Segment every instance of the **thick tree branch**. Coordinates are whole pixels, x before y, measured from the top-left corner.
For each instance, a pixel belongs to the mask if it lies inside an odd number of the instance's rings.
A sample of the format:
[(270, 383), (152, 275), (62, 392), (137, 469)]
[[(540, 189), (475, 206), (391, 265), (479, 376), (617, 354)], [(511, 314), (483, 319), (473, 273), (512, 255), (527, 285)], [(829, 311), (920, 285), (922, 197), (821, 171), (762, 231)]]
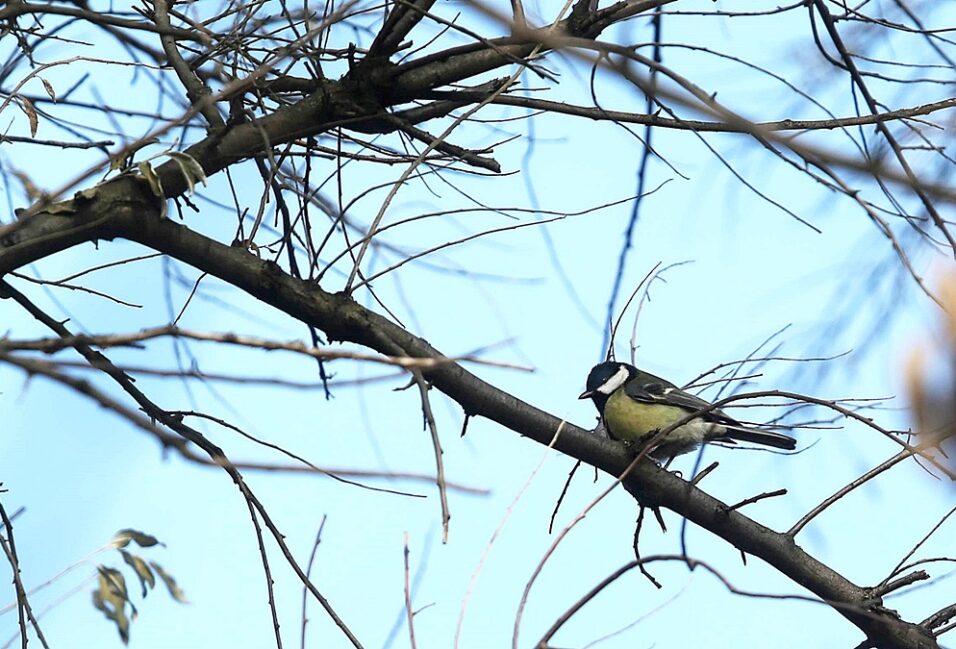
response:
[(188, 98), (191, 104), (201, 104), (200, 111), (206, 119), (210, 131), (218, 130), (224, 126), (224, 122), (215, 103), (203, 100), (212, 95), (210, 90), (196, 74), (180, 53), (175, 38), (168, 31), (172, 29), (169, 16), (169, 4), (167, 0), (154, 0), (153, 5), (154, 9), (153, 16), (158, 26), (165, 30), (160, 39), (169, 64), (176, 73), (184, 87)]
[[(125, 177), (108, 184), (93, 201), (81, 206), (74, 218), (90, 225), (83, 232), (90, 238), (124, 238), (139, 243), (222, 279), (294, 318), (323, 330), (330, 339), (360, 344), (387, 355), (429, 358), (446, 358), (424, 340), (343, 295), (329, 293), (310, 282), (294, 278), (273, 263), (261, 259), (242, 248), (224, 245), (158, 215), (158, 207), (139, 181)], [(724, 539), (744, 552), (761, 558), (800, 585), (806, 587), (865, 633), (870, 642), (881, 647), (934, 648), (937, 642), (926, 629), (900, 619), (895, 612), (883, 608), (881, 600), (800, 549), (791, 536), (771, 530), (653, 464), (644, 461), (623, 481), (626, 488), (644, 503), (666, 507)], [(483, 416), (547, 446), (562, 421), (489, 384), (455, 364), (442, 364), (423, 372), (429, 382), (457, 402), (469, 416)], [(561, 452), (584, 461), (617, 476), (629, 465), (630, 457), (618, 444), (593, 436), (579, 428), (566, 425), (554, 447)], [(67, 219), (59, 222), (65, 231), (61, 238), (47, 229), (42, 255), (47, 255), (58, 240), (66, 247), (77, 242), (77, 235)], [(12, 270), (11, 261), (30, 263), (17, 248), (40, 249), (26, 241), (7, 249), (0, 249), (0, 274)], [(117, 198), (125, 192), (125, 201)]]
[(376, 36), (368, 51), (369, 57), (388, 57), (396, 52), (402, 41), (429, 11), (435, 0), (399, 0), (393, 4), (392, 9), (387, 16), (383, 27)]
[[(124, 175), (58, 203), (40, 202), (11, 225), (0, 227), (0, 276), (82, 242), (117, 238), (134, 241), (215, 276), (300, 321), (325, 332), (330, 340), (353, 342), (394, 358), (436, 359), (434, 365), (422, 368), (423, 377), (458, 403), (468, 417), (480, 415), (546, 445), (562, 430), (554, 448), (614, 475), (620, 475), (633, 459), (616, 444), (585, 433), (489, 384), (446, 359), (426, 341), (341, 294), (328, 293), (314, 282), (304, 281), (242, 248), (223, 244), (160, 216), (160, 204), (142, 178)], [(210, 176), (243, 159), (269, 154), (273, 147), (341, 127), (365, 129), (386, 123), (389, 109), (412, 99), (435, 98), (436, 89), (517, 62), (528, 66), (536, 51), (560, 48), (593, 48), (597, 60), (610, 52), (648, 66), (630, 49), (593, 42), (608, 25), (670, 0), (623, 1), (595, 12), (593, 2), (577, 2), (573, 14), (554, 31), (519, 29), (517, 35), (445, 50), (396, 67), (387, 60), (432, 4), (426, 0), (410, 0), (396, 5), (367, 58), (356, 63), (342, 79), (310, 82), (304, 98), (248, 123), (231, 124), (185, 150)], [(623, 480), (625, 487), (644, 504), (669, 508), (746, 552), (761, 558), (823, 600), (860, 629), (872, 646), (932, 648), (938, 646), (928, 626), (908, 623), (882, 605), (878, 590), (858, 586), (803, 551), (789, 534), (772, 531), (668, 472), (645, 461)], [(220, 449), (146, 399), (123, 374), (91, 347), (75, 339), (71, 342), (94, 364), (102, 366), (145, 411), (169, 429), (201, 446), (213, 460), (224, 457)], [(682, 103), (726, 123), (725, 130), (738, 129), (765, 143), (772, 141), (765, 125), (756, 125), (721, 107), (709, 94), (689, 83), (684, 88), (697, 103)], [(786, 146), (806, 160), (825, 159), (850, 168), (864, 169), (883, 176), (885, 168), (875, 163), (833, 155), (789, 141)], [(155, 169), (167, 198), (182, 197), (190, 184), (177, 162), (169, 162)], [(912, 188), (954, 200), (956, 192), (942, 184), (929, 186), (908, 173), (887, 171), (885, 176)], [(443, 115), (464, 97), (451, 94), (439, 103), (406, 111), (406, 121)], [(179, 31), (102, 17), (98, 22), (158, 32), (182, 39)], [(0, 21), (42, 8), (48, 6), (19, 3), (0, 11)], [(212, 102), (234, 97), (225, 94), (196, 101), (194, 110), (212, 109)], [(49, 4), (50, 12), (97, 20), (68, 8)], [(256, 83), (254, 75), (237, 82), (230, 92), (241, 93)], [(288, 550), (262, 508), (258, 510), (284, 551)], [(251, 497), (234, 466), (230, 473), (247, 497)], [(308, 580), (288, 553), (287, 558), (307, 584)], [(623, 76), (642, 89), (640, 77)], [(70, 333), (52, 323), (60, 336)], [(880, 115), (868, 119), (881, 124)]]

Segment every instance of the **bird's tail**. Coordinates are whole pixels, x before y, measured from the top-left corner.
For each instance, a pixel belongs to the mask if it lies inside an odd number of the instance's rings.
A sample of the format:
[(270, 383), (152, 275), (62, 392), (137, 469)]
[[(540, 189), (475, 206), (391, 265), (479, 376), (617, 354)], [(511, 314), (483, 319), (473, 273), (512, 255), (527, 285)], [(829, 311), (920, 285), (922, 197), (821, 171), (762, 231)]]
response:
[(796, 447), (796, 440), (789, 436), (779, 433), (726, 423), (721, 423), (724, 430), (723, 437), (729, 438), (733, 440), (758, 444), (786, 450), (794, 450)]

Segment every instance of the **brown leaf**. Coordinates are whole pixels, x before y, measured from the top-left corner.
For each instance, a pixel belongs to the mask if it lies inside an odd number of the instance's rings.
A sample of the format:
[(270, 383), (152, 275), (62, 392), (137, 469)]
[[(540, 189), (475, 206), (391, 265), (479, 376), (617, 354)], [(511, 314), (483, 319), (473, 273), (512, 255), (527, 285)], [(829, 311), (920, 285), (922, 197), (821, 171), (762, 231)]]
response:
[(30, 101), (24, 97), (18, 96), (16, 100), (21, 109), (26, 115), (29, 121), (31, 137), (35, 137), (38, 127), (38, 116), (34, 107)]
[(133, 568), (140, 582), (142, 590), (142, 596), (145, 598), (148, 592), (147, 585), (152, 589), (155, 585), (155, 577), (152, 571), (146, 562), (138, 556), (123, 550), (119, 550), (126, 563)]
[(46, 92), (53, 102), (56, 102), (57, 100), (55, 92), (51, 84), (44, 78), (40, 77), (40, 80), (43, 85)]
[(111, 542), (114, 547), (119, 548), (125, 548), (131, 541), (142, 547), (150, 547), (156, 545), (163, 545), (156, 538), (151, 535), (135, 530), (127, 528), (121, 530), (115, 534)]
[(179, 587), (174, 578), (165, 571), (158, 563), (151, 561), (150, 564), (157, 574), (158, 574), (165, 584), (171, 596), (177, 601), (181, 603), (188, 604), (189, 602), (181, 588)]

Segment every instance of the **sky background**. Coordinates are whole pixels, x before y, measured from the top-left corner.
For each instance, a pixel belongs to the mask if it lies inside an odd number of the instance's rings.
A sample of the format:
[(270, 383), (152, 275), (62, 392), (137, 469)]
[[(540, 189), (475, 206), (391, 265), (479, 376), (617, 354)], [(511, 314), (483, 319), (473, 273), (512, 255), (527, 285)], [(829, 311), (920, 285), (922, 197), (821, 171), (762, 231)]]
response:
[[(799, 357), (851, 353), (824, 364), (771, 363), (745, 388), (799, 390), (824, 398), (895, 397), (874, 415), (889, 429), (909, 426), (899, 375), (908, 351), (934, 327), (936, 313), (894, 266), (890, 245), (851, 201), (827, 192), (739, 135), (706, 138), (750, 183), (823, 231), (816, 232), (743, 187), (692, 133), (656, 131), (653, 143), (680, 175), (659, 160), (652, 162), (641, 212), (622, 284), (625, 297), (654, 266), (688, 261), (654, 283), (637, 325), (637, 364), (680, 384), (720, 363), (743, 358), (779, 330), (780, 355)], [(89, 603), (94, 562), (123, 568), (114, 550), (90, 556), (123, 527), (156, 534), (167, 546), (137, 551), (173, 573), (192, 603), (182, 607), (158, 590), (140, 602), (131, 647), (274, 646), (262, 566), (245, 503), (223, 472), (189, 464), (125, 422), (56, 385), (0, 365), (0, 469), (6, 510), (26, 509), (14, 526), (24, 582), (37, 587), (77, 561), (88, 560), (31, 599), (35, 610), (57, 604), (40, 622), (52, 646), (121, 646), (114, 629)], [(480, 418), (459, 438), (463, 414), (450, 400), (432, 391), (448, 479), (487, 492), (484, 496), (450, 491), (450, 541), (443, 545), (437, 490), (428, 481), (365, 481), (426, 496), (415, 498), (364, 490), (320, 477), (244, 472), (302, 564), (307, 561), (318, 527), (325, 522), (313, 570), (315, 583), (367, 647), (409, 647), (403, 604), (403, 537), (408, 533), (418, 646), (450, 647), (468, 586), (497, 527), (508, 518), (479, 571), (463, 622), (460, 647), (508, 646), (522, 589), (554, 540), (547, 524), (574, 461)], [(450, 356), (491, 346), (489, 358), (534, 367), (532, 372), (472, 365), (468, 369), (535, 406), (589, 429), (596, 422), (592, 404), (577, 400), (589, 368), (600, 359), (605, 310), (631, 206), (623, 204), (549, 224), (490, 235), (430, 258), (447, 270), (412, 263), (374, 283), (375, 290), (407, 327)], [(206, 410), (323, 466), (431, 474), (435, 464), (416, 389), (402, 391), (404, 376), (334, 388), (331, 401), (320, 390), (140, 377), (137, 385), (165, 408)], [(861, 635), (826, 605), (731, 596), (714, 576), (676, 564), (652, 566), (660, 591), (635, 572), (621, 579), (577, 614), (554, 639), (557, 646), (580, 647), (618, 630), (598, 647), (854, 646)], [(492, 178), (454, 174), (406, 184), (387, 214), (387, 222), (430, 211), (471, 206), (467, 194), (490, 205), (574, 212), (633, 196), (642, 145), (615, 124), (545, 115), (536, 117), (531, 149), (525, 120), (467, 128), (451, 140), (464, 147), (522, 134), (494, 152), (508, 176)], [(858, 490), (821, 515), (796, 538), (805, 550), (861, 586), (878, 583), (953, 504), (954, 492), (910, 461)], [(747, 515), (783, 531), (826, 496), (897, 451), (870, 429), (848, 424), (838, 429), (799, 431), (799, 454), (707, 448), (702, 462), (721, 461), (702, 488), (727, 503), (783, 487), (789, 494), (746, 507)], [(531, 589), (520, 630), (520, 646), (530, 646), (575, 600), (632, 557), (635, 501), (618, 488), (590, 511), (560, 545)], [(852, 115), (844, 81), (834, 81), (808, 37), (805, 12), (783, 19), (666, 18), (663, 40), (719, 49), (783, 74), (839, 115)], [(196, 271), (154, 259), (93, 273), (84, 285), (142, 305), (135, 310), (75, 292), (49, 292), (21, 281), (12, 283), (79, 332), (129, 331), (169, 323), (192, 289)], [(681, 48), (667, 48), (663, 60), (742, 113), (760, 119), (819, 117), (783, 85), (732, 62)], [(265, 354), (195, 342), (179, 348), (163, 340), (108, 354), (114, 362), (173, 369), (180, 362), (211, 372), (318, 382), (314, 363), (282, 352)], [(179, 325), (287, 340), (308, 339), (304, 327), (216, 280), (207, 277)], [(691, 524), (686, 530), (688, 554), (713, 566), (740, 590), (805, 595), (804, 591), (752, 556), (744, 567), (734, 547)], [(153, 110), (158, 105), (143, 71), (92, 64), (50, 70), (47, 79), (58, 89), (90, 71), (87, 99)], [(386, 241), (409, 250), (536, 217), (480, 212), (432, 219), (390, 230)], [(4, 168), (22, 170), (47, 189), (59, 187), (98, 157), (6, 142), (0, 152)], [(131, 244), (103, 243), (76, 247), (28, 270), (48, 280), (146, 251)], [(299, 646), (301, 586), (272, 543), (269, 552), (285, 646)], [(951, 569), (941, 563), (930, 572), (944, 581), (887, 599), (907, 620), (918, 621), (952, 601)], [(236, 219), (205, 201), (232, 202), (222, 173), (198, 191), (201, 214), (185, 213), (188, 226), (230, 241)], [(610, 485), (610, 477), (580, 470), (555, 519), (562, 529)], [(589, 104), (588, 70), (557, 55), (548, 59), (562, 82), (540, 96)], [(193, 422), (235, 460), (285, 461), (226, 430)], [(681, 520), (665, 511), (666, 533), (649, 520), (640, 546), (644, 555), (680, 552)], [(643, 111), (641, 94), (599, 74), (596, 93), (604, 107)], [(347, 167), (342, 193), (353, 198), (370, 184), (396, 180), (403, 168)], [(48, 335), (7, 299), (0, 303), (0, 330), (13, 338)], [(307, 646), (348, 646), (314, 602), (310, 602)], [(395, 374), (385, 366), (336, 361), (328, 365), (340, 381)], [(234, 173), (243, 204), (256, 208), (260, 181), (248, 163)], [(367, 225), (386, 194), (382, 189), (357, 201), (350, 214)], [(607, 40), (650, 41), (646, 19), (605, 34)], [(876, 85), (892, 107), (935, 100)], [(952, 269), (949, 262), (921, 253), (918, 266), (936, 279)], [(37, 51), (48, 62), (90, 50), (61, 43)], [(945, 526), (916, 556), (950, 553)], [(17, 633), (16, 611), (0, 614), (0, 646)], [(625, 315), (616, 353), (626, 359), (634, 309)], [(88, 33), (98, 56), (116, 55), (100, 33)], [(341, 289), (347, 265), (328, 274), (325, 289)], [(7, 184), (3, 195), (12, 207), (26, 204), (17, 187)], [(132, 137), (156, 126), (143, 120), (123, 123)], [(41, 118), (39, 137), (60, 138), (65, 134)], [(680, 3), (680, 9), (721, 10), (727, 3)], [(742, 417), (767, 420), (778, 411), (747, 409)], [(687, 476), (697, 459), (691, 454), (673, 465)], [(365, 268), (379, 269), (396, 260), (376, 254)], [(489, 108), (486, 118), (520, 115), (515, 109)], [(6, 112), (12, 133), (25, 128), (23, 117)], [(466, 7), (448, 2), (437, 9), (450, 15)], [(830, 144), (843, 147), (847, 138), (824, 132)], [(83, 375), (116, 395), (107, 381)], [(6, 586), (0, 607), (14, 599)], [(357, 297), (379, 312), (366, 292)], [(167, 281), (171, 270), (186, 282)]]

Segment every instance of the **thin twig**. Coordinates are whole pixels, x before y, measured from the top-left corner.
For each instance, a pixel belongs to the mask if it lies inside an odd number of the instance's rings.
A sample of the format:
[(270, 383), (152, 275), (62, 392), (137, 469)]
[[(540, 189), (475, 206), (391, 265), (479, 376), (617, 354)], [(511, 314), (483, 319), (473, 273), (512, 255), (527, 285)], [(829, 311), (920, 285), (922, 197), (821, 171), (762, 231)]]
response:
[[(323, 514), (322, 518), (319, 525), (306, 568), (306, 575), (311, 579), (311, 573), (316, 555), (320, 544), (323, 530), (327, 519), (327, 515)], [(304, 586), (302, 592), (301, 615), (300, 649), (305, 649), (306, 645), (306, 629), (308, 621), (307, 613), (308, 591)]]
[(267, 339), (230, 333), (207, 332), (185, 329), (174, 326), (161, 326), (127, 334), (73, 335), (62, 338), (48, 338), (29, 340), (0, 339), (0, 351), (36, 351), (51, 353), (79, 345), (88, 345), (103, 348), (126, 346), (160, 337), (183, 338), (229, 344), (266, 350), (285, 350), (322, 360), (345, 359), (366, 361), (401, 367), (405, 369), (430, 369), (446, 363), (473, 362), (498, 367), (531, 371), (528, 367), (495, 361), (487, 361), (470, 355), (441, 359), (385, 356), (346, 351), (338, 351), (310, 346), (298, 341), (281, 342)]
[(787, 536), (794, 536), (798, 533), (812, 520), (835, 502), (869, 480), (879, 475), (898, 463), (914, 454), (910, 451), (904, 450), (850, 482), (825, 499), (799, 519), (787, 532)]
[(900, 561), (881, 584), (884, 585), (901, 570), (901, 568), (930, 537), (944, 524), (946, 520), (956, 512), (956, 506), (945, 513), (940, 519), (910, 550)]
[(563, 420), (555, 432), (549, 444), (535, 467), (509, 504), (484, 549), (470, 578), (460, 607), (454, 635), (453, 649), (459, 649), (462, 631), (466, 612), (479, 576), (492, 549), (508, 521), (513, 514), (518, 503), (530, 487), (533, 481), (549, 456), (551, 450), (559, 438), (565, 422)]
[(736, 510), (747, 505), (755, 503), (762, 500), (787, 494), (787, 489), (782, 488), (777, 490), (762, 493), (743, 500), (729, 507), (728, 510)]
[(411, 598), (410, 570), (409, 557), (410, 553), (409, 544), (409, 534), (405, 530), (403, 538), (404, 579), (404, 597), (406, 613), (411, 649), (417, 649), (417, 644), (414, 629), (414, 615)]
[(3, 550), (11, 567), (13, 582), (15, 586), (22, 647), (26, 649), (28, 645), (28, 638), (26, 624), (28, 619), (44, 649), (49, 649), (49, 646), (33, 612), (21, 579), (19, 561), (17, 555), (13, 532), (12, 522), (0, 502), (0, 520), (3, 524), (6, 535), (0, 534), (0, 546)]
[(450, 513), (448, 504), (443, 457), (443, 453), (436, 423), (431, 407), (428, 392), (429, 387), (420, 371), (414, 370), (412, 374), (418, 387), (421, 400), (423, 416), (427, 427), (430, 433), (435, 459), (436, 469), (436, 482), (439, 491), (441, 510), (443, 535), (442, 539), (443, 543), (447, 543), (449, 530)]

